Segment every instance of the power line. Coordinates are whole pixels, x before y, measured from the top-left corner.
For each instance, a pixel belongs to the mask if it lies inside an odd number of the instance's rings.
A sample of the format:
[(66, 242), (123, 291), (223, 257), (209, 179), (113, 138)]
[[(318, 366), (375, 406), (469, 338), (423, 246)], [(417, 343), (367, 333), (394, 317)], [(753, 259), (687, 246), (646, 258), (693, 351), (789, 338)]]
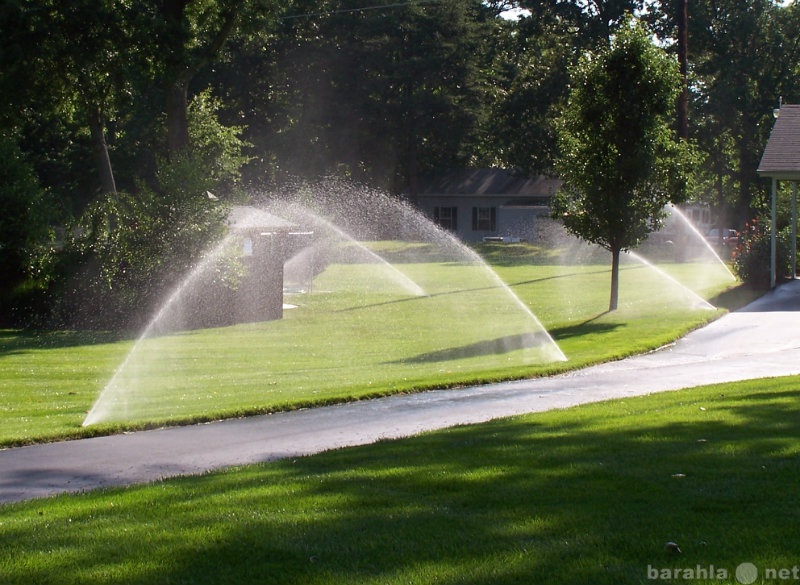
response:
[(369, 6), (365, 7), (348, 9), (340, 9), (328, 11), (284, 16), (279, 19), (283, 20), (317, 17), (368, 11), (395, 8), (414, 5), (419, 5), (434, 4), (439, 2), (439, 0), (421, 0), (419, 1), (409, 1), (389, 4)]

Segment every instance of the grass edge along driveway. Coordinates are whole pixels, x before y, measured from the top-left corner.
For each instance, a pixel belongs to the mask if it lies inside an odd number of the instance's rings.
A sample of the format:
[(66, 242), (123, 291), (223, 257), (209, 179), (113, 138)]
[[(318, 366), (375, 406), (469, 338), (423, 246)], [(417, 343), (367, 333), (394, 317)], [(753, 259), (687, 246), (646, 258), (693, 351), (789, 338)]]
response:
[[(151, 370), (141, 387), (157, 396), (153, 412), (142, 411), (133, 419), (82, 427), (86, 413), (131, 346), (131, 341), (116, 341), (107, 335), (62, 332), (30, 333), (0, 330), (0, 421), (0, 447), (115, 433), (164, 425), (178, 425), (363, 399), (395, 393), (471, 385), (557, 373), (654, 349), (721, 315), (726, 311), (691, 310), (655, 296), (661, 285), (636, 268), (625, 273), (631, 280), (626, 290), (639, 293), (615, 313), (604, 313), (607, 270), (570, 268), (567, 278), (551, 278), (554, 268), (546, 266), (504, 266), (500, 273), (526, 305), (533, 307), (570, 361), (527, 365), (506, 361), (503, 354), (481, 352), (463, 357), (445, 351), (445, 361), (386, 358), (405, 346), (395, 339), (386, 339), (387, 348), (380, 347), (381, 338), (362, 338), (357, 334), (340, 336), (330, 363), (340, 365), (337, 355), (352, 356), (354, 366), (319, 369), (315, 358), (330, 350), (329, 336), (306, 335), (303, 339), (320, 341), (321, 346), (298, 349), (275, 333), (284, 332), (292, 340), (294, 322), (301, 321), (299, 312), (280, 322), (201, 331), (180, 337), (189, 349), (180, 356), (162, 352), (167, 362), (183, 367), (172, 373), (169, 368)], [(739, 288), (726, 290), (727, 285), (716, 285), (713, 304), (729, 308), (748, 296)], [(355, 321), (356, 331), (380, 329), (385, 312), (368, 310)], [(413, 327), (416, 322), (405, 317), (401, 303), (395, 305), (395, 323)], [(324, 306), (320, 318), (328, 319), (337, 314), (327, 298), (313, 299)], [(564, 289), (573, 291), (569, 311), (564, 311)], [(364, 342), (376, 361), (365, 364)], [(274, 374), (264, 378), (265, 355)], [(407, 348), (410, 356), (418, 349), (413, 338)], [(362, 344), (348, 348), (346, 339)], [(141, 393), (131, 392), (131, 405)], [(274, 343), (264, 350), (263, 339)], [(392, 327), (395, 338), (403, 331)], [(183, 389), (166, 392), (162, 387)], [(367, 313), (377, 321), (364, 320)], [(485, 366), (490, 357), (496, 365)]]

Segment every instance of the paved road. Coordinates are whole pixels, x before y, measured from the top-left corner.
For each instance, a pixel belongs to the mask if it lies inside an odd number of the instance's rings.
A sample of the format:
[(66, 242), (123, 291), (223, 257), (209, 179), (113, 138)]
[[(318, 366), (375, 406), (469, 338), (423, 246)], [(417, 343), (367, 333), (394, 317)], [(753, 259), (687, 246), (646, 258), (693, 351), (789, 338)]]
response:
[(152, 481), (171, 476), (195, 474), (219, 468), (311, 454), (335, 448), (370, 443), (381, 439), (402, 437), (459, 424), (483, 422), (495, 418), (603, 400), (716, 383), (800, 373), (800, 280), (784, 285), (741, 310), (728, 315), (657, 352), (554, 377), (387, 398), (323, 408), (106, 437), (0, 450), (0, 502), (11, 502), (70, 492)]

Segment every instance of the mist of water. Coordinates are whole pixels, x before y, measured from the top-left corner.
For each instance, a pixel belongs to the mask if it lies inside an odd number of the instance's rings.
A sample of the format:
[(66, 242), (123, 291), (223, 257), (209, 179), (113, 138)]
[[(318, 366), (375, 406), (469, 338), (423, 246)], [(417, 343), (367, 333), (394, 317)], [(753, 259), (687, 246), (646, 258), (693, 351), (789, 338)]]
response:
[[(388, 337), (397, 340), (397, 351), (381, 356), (382, 369), (416, 367), (422, 372), (458, 371), (468, 379), (479, 367), (512, 368), (567, 360), (563, 352), (532, 310), (475, 251), (422, 215), (417, 209), (381, 192), (342, 181), (326, 181), (256, 198), (255, 205), (297, 227), (288, 237), (283, 268), (285, 289), (295, 307), (288, 318), (270, 323), (238, 319), (252, 313), (236, 306), (247, 298), (229, 292), (249, 269), (234, 258), (241, 252), (241, 234), (234, 231), (213, 247), (166, 297), (87, 415), (84, 426), (110, 421), (150, 420), (204, 413), (203, 408), (216, 408), (218, 398), (234, 409), (237, 394), (243, 386), (260, 388), (266, 398), (281, 393), (290, 398), (308, 372), (317, 371), (321, 379), (329, 372), (352, 368), (353, 381), (363, 383), (367, 374), (358, 370), (360, 356), (343, 355), (338, 344), (356, 336), (374, 345)], [(539, 244), (553, 252), (552, 278), (564, 283), (561, 312), (571, 313), (573, 277), (597, 279), (610, 265), (607, 251), (568, 235), (560, 224), (545, 224)], [(692, 309), (714, 309), (693, 288), (668, 273), (655, 257), (680, 256), (677, 246), (689, 244), (662, 237), (662, 242), (626, 255), (663, 281), (666, 301)], [(734, 279), (725, 263), (679, 209), (670, 210), (675, 219), (686, 224), (693, 248), (704, 248), (716, 269), (698, 271), (717, 281)], [(274, 343), (292, 344), (292, 363), (276, 363)], [(410, 313), (426, 316), (418, 330), (409, 330), (404, 323)], [(261, 352), (258, 360), (238, 357), (254, 346)], [(576, 318), (585, 318), (588, 307), (575, 307)], [(221, 368), (205, 368), (213, 363), (225, 365)]]
[(413, 296), (424, 296), (428, 294), (415, 282), (394, 265), (359, 241), (340, 227), (313, 211), (295, 204), (290, 204), (274, 209), (283, 216), (290, 217), (295, 221), (307, 225), (313, 225), (315, 230), (330, 234), (334, 236), (322, 238), (310, 246), (301, 250), (286, 262), (286, 269), (290, 279), (298, 272), (312, 273), (316, 269), (313, 265), (315, 259), (320, 257), (333, 246), (340, 244), (352, 248), (347, 254), (349, 263), (359, 260), (376, 263), (385, 273), (385, 280), (395, 284), (404, 292)]
[(679, 295), (683, 296), (689, 300), (691, 308), (714, 310), (716, 308), (696, 293), (663, 270), (639, 254), (632, 251), (628, 251), (624, 253), (629, 257), (642, 264), (654, 272), (661, 278), (675, 288)]
[(131, 410), (131, 399), (136, 397), (130, 395), (129, 389), (133, 372), (140, 368), (143, 355), (140, 349), (145, 340), (157, 336), (175, 328), (179, 328), (182, 315), (181, 305), (184, 295), (211, 271), (231, 244), (235, 236), (231, 234), (214, 246), (189, 273), (168, 295), (140, 334), (132, 348), (106, 385), (83, 421), (83, 426), (92, 425), (112, 417), (117, 420), (127, 418)]
[(736, 278), (729, 268), (727, 264), (720, 256), (708, 240), (699, 230), (683, 211), (673, 204), (669, 206), (671, 215), (677, 217), (686, 228), (690, 230), (694, 238), (695, 242), (700, 244), (713, 257), (716, 262), (727, 274), (731, 281), (736, 281)]
[[(282, 320), (238, 325), (230, 317), (243, 313), (231, 304), (245, 302), (241, 295), (226, 297), (217, 303), (211, 281), (220, 280), (220, 262), (242, 247), (235, 232), (213, 248), (168, 296), (101, 393), (84, 422), (84, 426), (103, 422), (158, 419), (201, 414), (205, 404), (235, 404), (238, 387), (260, 388), (266, 398), (275, 394), (292, 396), (293, 386), (309, 383), (292, 379), (295, 371), (299, 378), (316, 369), (323, 380), (327, 372), (353, 366), (353, 384), (370, 374), (359, 370), (359, 356), (342, 354), (336, 340), (356, 336), (366, 344), (396, 337), (403, 353), (381, 355), (383, 367), (407, 371), (409, 364), (422, 371), (462, 371), (467, 378), (476, 367), (511, 367), (566, 360), (563, 353), (531, 309), (502, 280), (480, 256), (411, 207), (383, 193), (339, 182), (303, 188), (302, 192), (260, 198), (256, 205), (298, 227), (299, 238), (288, 245), (285, 283), (305, 283), (292, 298), (291, 316)], [(293, 363), (275, 363), (272, 349), (277, 341), (292, 344)], [(408, 311), (430, 316), (419, 330), (409, 330), (404, 321)], [(218, 305), (229, 313), (219, 318), (204, 318), (201, 309)], [(251, 348), (263, 347), (259, 359), (253, 361)], [(206, 367), (212, 363), (223, 364), (221, 368)], [(326, 307), (338, 307), (332, 314)]]

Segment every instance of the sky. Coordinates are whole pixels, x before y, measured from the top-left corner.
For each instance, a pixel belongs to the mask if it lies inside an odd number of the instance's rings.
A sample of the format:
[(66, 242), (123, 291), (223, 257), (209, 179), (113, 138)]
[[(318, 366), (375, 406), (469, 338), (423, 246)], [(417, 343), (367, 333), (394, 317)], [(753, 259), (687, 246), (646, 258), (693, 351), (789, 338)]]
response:
[[(521, 15), (530, 15), (530, 12), (524, 9), (517, 8), (515, 9), (509, 10), (501, 14), (502, 17), (507, 19), (514, 20)], [(784, 6), (787, 6), (793, 3), (796, 0), (777, 0), (777, 4)]]
[(517, 19), (521, 15), (526, 15), (524, 16), (530, 15), (530, 12), (524, 9), (519, 8), (506, 11), (501, 14), (502, 17), (508, 19), (513, 20)]

